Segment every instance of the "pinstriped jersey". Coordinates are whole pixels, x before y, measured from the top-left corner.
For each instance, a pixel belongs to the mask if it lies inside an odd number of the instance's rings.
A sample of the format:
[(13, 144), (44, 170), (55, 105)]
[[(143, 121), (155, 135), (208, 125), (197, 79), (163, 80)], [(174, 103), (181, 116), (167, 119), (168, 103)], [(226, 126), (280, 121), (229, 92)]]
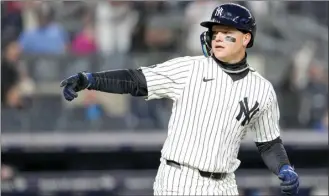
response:
[(279, 119), (279, 110), (275, 92), (271, 83), (255, 71), (251, 71), (243, 78), (235, 81), (225, 72), (221, 68), (213, 59), (202, 56), (194, 57), (182, 57), (173, 59), (163, 63), (147, 67), (140, 67), (147, 81), (148, 93), (146, 100), (168, 98), (173, 100), (172, 114), (169, 121), (168, 130), (168, 135), (161, 152), (163, 158), (196, 168), (203, 171), (229, 173), (233, 172), (240, 166), (240, 161), (237, 157), (241, 142), (245, 135), (250, 132), (254, 135), (255, 142), (264, 142), (273, 140), (280, 135), (279, 127), (278, 123)]

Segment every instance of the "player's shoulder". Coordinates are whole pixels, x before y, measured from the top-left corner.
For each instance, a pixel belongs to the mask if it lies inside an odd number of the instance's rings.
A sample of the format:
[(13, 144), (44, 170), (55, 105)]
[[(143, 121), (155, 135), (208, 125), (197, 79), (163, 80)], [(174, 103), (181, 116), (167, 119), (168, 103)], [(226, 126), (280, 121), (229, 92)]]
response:
[(176, 63), (181, 62), (194, 62), (202, 60), (204, 60), (207, 58), (204, 56), (182, 56), (180, 57), (176, 57), (171, 59), (165, 62), (169, 63), (178, 62)]
[(262, 85), (265, 85), (265, 89), (269, 90), (270, 91), (274, 91), (274, 88), (272, 83), (262, 75), (255, 69), (252, 67), (249, 68), (249, 69), (252, 76), (258, 79), (257, 81), (258, 83), (262, 83)]
[(146, 69), (159, 69), (171, 67), (176, 68), (177, 66), (181, 68), (186, 68), (190, 67), (195, 64), (195, 61), (202, 59), (202, 56), (183, 56), (179, 57), (174, 57), (170, 59), (156, 64), (144, 66), (142, 66), (139, 68), (143, 70)]
[(250, 71), (253, 76), (253, 77), (258, 78), (257, 82), (262, 83), (259, 85), (264, 86), (263, 95), (264, 93), (267, 98), (266, 99), (266, 108), (270, 107), (270, 106), (273, 102), (277, 102), (277, 97), (273, 84), (267, 79), (254, 69), (252, 68), (251, 67)]

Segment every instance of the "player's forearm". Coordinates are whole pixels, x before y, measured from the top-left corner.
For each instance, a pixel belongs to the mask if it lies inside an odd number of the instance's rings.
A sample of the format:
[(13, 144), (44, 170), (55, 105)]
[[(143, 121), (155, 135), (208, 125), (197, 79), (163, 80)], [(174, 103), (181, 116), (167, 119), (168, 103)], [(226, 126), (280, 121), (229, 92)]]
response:
[(266, 165), (273, 173), (277, 175), (279, 173), (280, 169), (283, 165), (290, 165), (289, 159), (287, 155), (286, 151), (282, 143), (282, 141), (279, 137), (274, 140), (269, 142), (260, 143), (256, 143), (257, 146), (263, 160)]
[(88, 76), (90, 83), (89, 90), (94, 90), (111, 93), (120, 94), (130, 94), (133, 96), (147, 96), (148, 92), (147, 89), (146, 80), (141, 70), (135, 70), (130, 69), (126, 70), (118, 70), (99, 72), (88, 74)]

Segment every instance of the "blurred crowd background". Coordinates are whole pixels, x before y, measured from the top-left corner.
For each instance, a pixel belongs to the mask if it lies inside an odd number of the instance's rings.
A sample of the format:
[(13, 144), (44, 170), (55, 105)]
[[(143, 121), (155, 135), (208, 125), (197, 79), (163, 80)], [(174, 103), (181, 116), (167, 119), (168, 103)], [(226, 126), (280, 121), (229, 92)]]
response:
[[(1, 97), (2, 103), (1, 127), (2, 135), (28, 134), (32, 137), (44, 133), (56, 134), (75, 133), (83, 135), (93, 133), (152, 133), (166, 133), (167, 124), (171, 111), (171, 102), (167, 100), (157, 100), (146, 102), (140, 98), (89, 91), (81, 92), (78, 99), (71, 103), (65, 102), (61, 95), (60, 81), (70, 75), (80, 71), (100, 71), (114, 69), (134, 68), (163, 62), (172, 58), (187, 55), (202, 55), (199, 36), (205, 30), (199, 25), (201, 21), (208, 20), (214, 8), (225, 1), (205, 0), (187, 1), (39, 1), (25, 0), (27, 1), (1, 1)], [(287, 2), (271, 1), (238, 1), (236, 2), (249, 8), (255, 15), (258, 27), (254, 47), (248, 50), (248, 61), (256, 70), (273, 83), (278, 97), (281, 114), (280, 124), (283, 132), (288, 132), (303, 138), (304, 133), (322, 134), (327, 138), (328, 127), (328, 2), (294, 1)], [(24, 169), (29, 171), (44, 168), (41, 163), (31, 169), (19, 157), (15, 157), (9, 149), (2, 160), (3, 165), (2, 178)], [(26, 157), (34, 160), (35, 153)]]

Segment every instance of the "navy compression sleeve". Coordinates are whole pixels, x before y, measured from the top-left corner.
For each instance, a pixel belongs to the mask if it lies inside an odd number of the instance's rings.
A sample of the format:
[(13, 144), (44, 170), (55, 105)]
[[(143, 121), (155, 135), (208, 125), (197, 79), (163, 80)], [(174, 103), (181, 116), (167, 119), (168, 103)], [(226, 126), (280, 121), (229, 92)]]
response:
[(125, 70), (117, 70), (91, 73), (93, 80), (92, 84), (87, 88), (90, 90), (94, 90), (111, 93), (120, 94), (130, 94), (133, 96), (148, 96), (147, 85), (146, 80), (144, 75), (141, 70), (131, 69), (127, 69)]
[(289, 159), (287, 155), (286, 151), (282, 143), (282, 141), (279, 137), (275, 139), (275, 140), (267, 142), (262, 142), (260, 143), (256, 142), (256, 146), (257, 146), (263, 160), (266, 165), (273, 173), (278, 175), (280, 168), (284, 165), (290, 165)]

